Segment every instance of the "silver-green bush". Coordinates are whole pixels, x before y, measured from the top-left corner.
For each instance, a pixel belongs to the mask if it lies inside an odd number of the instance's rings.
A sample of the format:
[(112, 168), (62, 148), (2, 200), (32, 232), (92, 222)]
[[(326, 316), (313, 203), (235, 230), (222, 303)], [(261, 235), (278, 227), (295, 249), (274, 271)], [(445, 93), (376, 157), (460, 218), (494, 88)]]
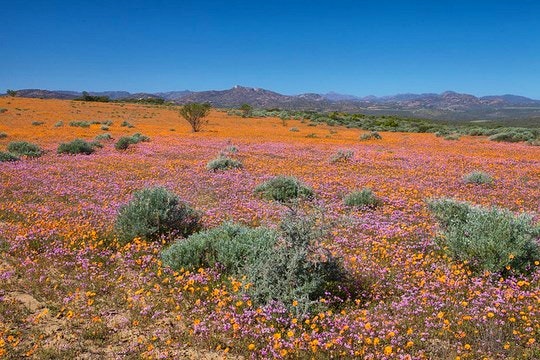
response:
[(236, 169), (242, 168), (242, 163), (238, 160), (234, 159), (224, 156), (219, 156), (219, 157), (211, 161), (207, 164), (207, 169), (213, 171), (223, 170)]
[(115, 226), (120, 243), (126, 243), (137, 237), (149, 240), (156, 239), (163, 235), (173, 234), (183, 236), (188, 236), (201, 229), (201, 213), (193, 209), (186, 203), (180, 199), (177, 195), (162, 187), (155, 187), (153, 188), (148, 188), (135, 192), (131, 201), (121, 207), (118, 213)]
[(501, 273), (518, 272), (526, 272), (533, 262), (540, 259), (540, 226), (534, 223), (532, 215), (526, 214), (515, 215), (508, 210), (494, 207), (486, 208), (450, 199), (428, 200), (428, 206), (440, 226), (441, 234), (435, 241), (455, 260), (467, 262), (473, 270), (484, 270)]
[(466, 183), (479, 184), (492, 184), (494, 180), (492, 176), (485, 172), (479, 171), (474, 171), (472, 172), (467, 174), (463, 177), (463, 181)]
[(344, 197), (344, 203), (346, 206), (364, 208), (374, 208), (381, 204), (382, 202), (373, 192), (370, 188), (364, 188), (359, 191), (355, 191), (350, 193)]
[(272, 200), (285, 203), (297, 199), (310, 199), (314, 197), (314, 193), (312, 189), (304, 184), (294, 177), (290, 176), (284, 176), (280, 175), (270, 179), (259, 185), (254, 190), (255, 194), (266, 200)]

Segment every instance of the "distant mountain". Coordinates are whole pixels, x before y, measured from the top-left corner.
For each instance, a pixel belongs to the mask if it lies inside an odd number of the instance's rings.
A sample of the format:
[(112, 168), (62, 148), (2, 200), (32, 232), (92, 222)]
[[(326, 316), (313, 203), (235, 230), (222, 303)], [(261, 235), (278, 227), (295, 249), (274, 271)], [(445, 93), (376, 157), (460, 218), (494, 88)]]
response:
[[(184, 104), (192, 102), (207, 102), (215, 107), (228, 108), (236, 108), (246, 103), (256, 108), (278, 108), (292, 110), (338, 111), (349, 112), (359, 112), (367, 114), (394, 115), (445, 120), (478, 120), (537, 119), (540, 126), (540, 101), (521, 96), (507, 94), (478, 97), (473, 95), (447, 91), (440, 94), (431, 93), (417, 94), (409, 93), (378, 97), (374, 96), (360, 97), (332, 92), (323, 94), (309, 93), (297, 95), (285, 95), (265, 89), (238, 86), (225, 90), (215, 90), (194, 92), (188, 90), (151, 93), (131, 93), (124, 91), (88, 92), (92, 96), (108, 96), (111, 100), (159, 98), (179, 104)], [(82, 92), (68, 91), (55, 91), (35, 89), (17, 90), (17, 96), (24, 97), (67, 99), (73, 99), (81, 96)]]
[(360, 100), (360, 98), (356, 96), (352, 95), (342, 94), (334, 92), (329, 92), (325, 94), (321, 94), (322, 97), (331, 101), (349, 101)]
[(182, 90), (184, 91), (180, 91), (160, 92), (154, 94), (157, 95), (157, 96), (169, 101), (173, 100), (177, 100), (190, 94), (194, 92), (187, 90)]

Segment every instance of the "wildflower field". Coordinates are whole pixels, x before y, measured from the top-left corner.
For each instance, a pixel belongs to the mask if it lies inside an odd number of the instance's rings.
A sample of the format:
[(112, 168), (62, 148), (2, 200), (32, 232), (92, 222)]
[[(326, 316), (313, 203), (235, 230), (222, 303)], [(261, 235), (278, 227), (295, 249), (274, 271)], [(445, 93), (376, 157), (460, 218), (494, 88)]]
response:
[[(175, 107), (13, 98), (0, 97), (0, 134), (0, 152), (12, 141), (27, 141), (38, 145), (45, 151), (40, 157), (0, 162), (0, 358), (90, 359), (97, 358), (264, 358), (467, 359), (540, 359), (540, 263), (536, 260), (528, 273), (501, 276), (487, 272), (472, 272), (466, 262), (453, 260), (434, 242), (439, 229), (426, 204), (426, 198), (452, 198), (485, 206), (499, 206), (517, 213), (530, 212), (537, 223), (540, 218), (540, 148), (521, 143), (494, 143), (483, 137), (464, 137), (454, 142), (429, 134), (380, 132), (382, 139), (361, 140), (362, 130), (272, 118), (244, 118), (213, 110), (202, 132), (193, 133)], [(203, 228), (213, 228), (225, 221), (274, 228), (290, 210), (288, 206), (256, 196), (253, 189), (275, 175), (294, 176), (310, 187), (316, 196), (301, 205), (303, 210), (323, 214), (329, 229), (324, 245), (360, 285), (354, 297), (339, 299), (321, 297), (319, 311), (304, 313), (295, 311), (296, 303), (257, 305), (242, 289), (251, 286), (242, 279), (222, 275), (219, 267), (174, 271), (162, 264), (160, 254), (168, 240), (119, 242), (113, 231), (117, 212), (137, 190), (155, 186), (166, 187), (202, 213)], [(57, 154), (58, 145), (78, 138), (92, 141), (100, 134), (109, 133), (91, 155)], [(361, 208), (346, 206), (343, 199), (350, 192), (369, 187), (379, 199), (377, 207)], [(224, 171), (209, 171), (206, 165), (231, 146), (242, 166)], [(116, 139), (138, 133), (150, 138), (121, 150), (115, 149)], [(464, 176), (478, 170), (491, 176), (489, 184), (464, 181)]]

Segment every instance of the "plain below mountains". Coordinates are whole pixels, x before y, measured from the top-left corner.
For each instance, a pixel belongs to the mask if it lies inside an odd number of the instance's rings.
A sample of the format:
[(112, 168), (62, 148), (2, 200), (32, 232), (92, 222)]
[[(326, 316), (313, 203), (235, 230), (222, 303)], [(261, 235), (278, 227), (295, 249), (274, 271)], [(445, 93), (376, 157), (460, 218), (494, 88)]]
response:
[[(236, 108), (244, 104), (248, 104), (256, 108), (298, 110), (358, 112), (368, 114), (393, 115), (444, 120), (497, 120), (528, 119), (540, 125), (540, 101), (517, 95), (499, 95), (478, 97), (471, 95), (449, 91), (438, 94), (433, 93), (415, 94), (402, 94), (379, 97), (372, 96), (360, 97), (332, 92), (323, 94), (309, 93), (297, 95), (285, 95), (265, 89), (237, 86), (227, 90), (195, 91), (188, 90), (151, 93), (133, 93), (122, 91), (88, 92), (93, 96), (106, 96), (113, 100), (136, 100), (158, 98), (178, 104), (193, 102), (207, 102), (217, 108)], [(74, 91), (60, 91), (33, 89), (23, 89), (16, 92), (16, 96), (35, 98), (74, 99), (80, 97), (83, 93)]]

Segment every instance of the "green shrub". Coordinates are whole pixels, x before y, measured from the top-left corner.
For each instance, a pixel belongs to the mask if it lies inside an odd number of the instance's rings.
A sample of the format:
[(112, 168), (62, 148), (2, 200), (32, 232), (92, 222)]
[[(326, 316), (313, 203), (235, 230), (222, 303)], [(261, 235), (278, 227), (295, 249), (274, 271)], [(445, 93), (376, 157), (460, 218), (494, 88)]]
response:
[(1, 152), (0, 150), (0, 162), (12, 162), (20, 160), (17, 156), (8, 152)]
[(113, 139), (112, 135), (109, 133), (102, 133), (104, 134), (100, 134), (95, 137), (95, 140), (101, 141), (102, 140), (109, 140)]
[(78, 127), (87, 128), (91, 126), (90, 122), (84, 121), (72, 121), (68, 124), (71, 126), (74, 127)]
[(449, 134), (445, 136), (444, 137), (445, 140), (452, 140), (456, 141), (460, 139), (461, 135), (456, 133), (452, 134)]
[(76, 139), (72, 141), (67, 143), (62, 143), (58, 146), (57, 151), (58, 154), (72, 154), (70, 155), (80, 154), (91, 155), (95, 150), (93, 144), (85, 141), (81, 139)]
[(108, 131), (109, 130), (109, 126), (105, 125), (103, 125), (99, 128), (104, 131)]
[(131, 136), (131, 140), (133, 144), (135, 144), (141, 142), (149, 142), (150, 140), (151, 139), (147, 136), (140, 133), (136, 133)]
[(299, 132), (300, 130), (296, 127), (291, 127), (289, 130), (289, 131), (294, 132)]
[(281, 176), (281, 175), (272, 178), (257, 186), (254, 191), (260, 197), (267, 200), (272, 200), (280, 202), (288, 202), (292, 200), (303, 198), (310, 199), (314, 197), (314, 193), (313, 190), (302, 183), (294, 177), (288, 176)]
[[(255, 259), (247, 263), (245, 272), (246, 282), (252, 284), (247, 291), (254, 303), (263, 305), (276, 301), (282, 303), (292, 312), (304, 314), (316, 309), (321, 304), (317, 301), (329, 293), (336, 296), (343, 295), (339, 288), (349, 281), (340, 261), (321, 245), (321, 241), (325, 233), (314, 218), (292, 215), (283, 220), (280, 225), (280, 237), (276, 246), (260, 248)], [(292, 304), (297, 301), (296, 307)]]
[(8, 136), (8, 134), (4, 132), (0, 132), (0, 139), (7, 138)]
[(59, 127), (63, 127), (64, 124), (63, 121), (59, 121), (55, 123), (54, 126), (54, 127), (58, 128)]
[(463, 181), (466, 183), (479, 184), (492, 184), (494, 180), (492, 176), (487, 173), (480, 171), (473, 171), (463, 177)]
[(124, 150), (128, 148), (130, 144), (136, 144), (140, 142), (147, 142), (151, 139), (147, 136), (143, 135), (139, 133), (135, 133), (134, 135), (121, 137), (115, 145), (116, 150)]
[(8, 152), (12, 153), (19, 156), (24, 156), (34, 158), (40, 157), (43, 153), (43, 151), (38, 145), (31, 143), (23, 141), (18, 141), (14, 142), (10, 142), (7, 148)]
[(382, 136), (376, 131), (372, 131), (369, 133), (365, 133), (360, 136), (360, 140), (364, 141), (365, 140), (373, 140), (371, 139), (381, 140), (382, 138)]
[(7, 109), (5, 108), (0, 108), (0, 113), (8, 112), (7, 111)]
[(107, 120), (100, 123), (106, 126), (112, 126), (113, 122), (112, 120)]
[(450, 199), (428, 200), (428, 206), (440, 226), (441, 234), (435, 241), (455, 260), (467, 262), (473, 270), (506, 273), (513, 271), (518, 272), (526, 272), (533, 262), (540, 259), (540, 226), (534, 224), (532, 215), (522, 214), (516, 216), (508, 210), (494, 207), (486, 208)]
[(207, 169), (209, 170), (216, 171), (220, 170), (237, 169), (242, 168), (242, 163), (238, 160), (223, 156), (219, 156), (219, 157), (211, 161), (207, 164)]
[(115, 145), (115, 149), (120, 150), (125, 150), (132, 144), (132, 140), (131, 137), (123, 136), (125, 137), (122, 137), (117, 141)]
[(115, 225), (118, 236), (121, 243), (126, 243), (137, 237), (150, 240), (156, 239), (163, 235), (174, 234), (182, 236), (187, 236), (197, 231), (201, 228), (200, 220), (201, 214), (192, 208), (175, 194), (162, 187), (155, 187), (141, 190), (134, 193), (130, 202), (122, 206), (119, 210)]
[(347, 206), (363, 208), (374, 208), (380, 205), (382, 202), (373, 192), (370, 188), (363, 188), (362, 190), (349, 193), (344, 199), (344, 204)]
[(489, 137), (489, 140), (499, 142), (518, 142), (532, 140), (530, 139), (534, 137), (531, 133), (527, 132), (509, 131), (504, 131), (506, 132), (497, 133)]
[(333, 163), (346, 162), (350, 161), (353, 157), (354, 155), (354, 151), (352, 150), (338, 150), (337, 152), (330, 157), (330, 162)]
[(191, 235), (186, 239), (178, 240), (162, 251), (161, 256), (165, 265), (177, 270), (182, 269), (196, 270), (201, 267), (208, 268), (220, 264), (223, 268), (223, 273), (241, 275), (247, 262), (256, 257), (261, 250), (275, 245), (277, 236), (275, 231), (263, 227), (257, 228), (251, 228), (227, 222), (217, 227)]
[(32, 122), (32, 125), (35, 126), (39, 126), (45, 124), (45, 122), (41, 121), (36, 121)]
[(133, 128), (135, 126), (133, 125), (127, 121), (123, 121), (120, 126), (123, 127)]
[(177, 270), (182, 268), (194, 270), (203, 267), (212, 267), (219, 264), (224, 274), (244, 279), (244, 290), (256, 305), (264, 305), (274, 302), (282, 303), (291, 311), (298, 313), (306, 313), (316, 308), (320, 303), (318, 299), (329, 294), (342, 295), (339, 291), (349, 280), (340, 261), (319, 244), (325, 233), (313, 218), (302, 217), (294, 215), (284, 219), (278, 231), (262, 227), (251, 228), (231, 223), (225, 223), (218, 227), (192, 235), (186, 239), (177, 240), (160, 254), (164, 264)]

